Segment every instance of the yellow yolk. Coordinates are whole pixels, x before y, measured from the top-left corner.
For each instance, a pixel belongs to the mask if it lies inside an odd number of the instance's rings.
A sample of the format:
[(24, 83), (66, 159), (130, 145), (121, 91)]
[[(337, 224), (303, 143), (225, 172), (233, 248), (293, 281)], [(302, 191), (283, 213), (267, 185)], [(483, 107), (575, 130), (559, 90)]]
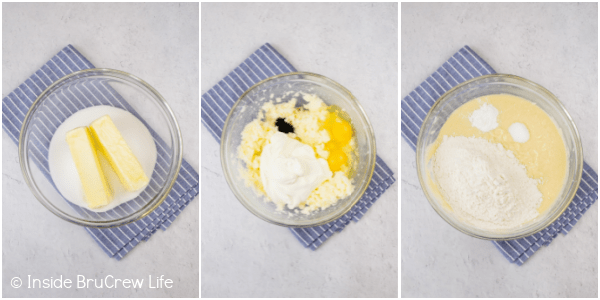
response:
[(336, 172), (341, 170), (342, 166), (346, 164), (348, 159), (346, 154), (339, 148), (333, 148), (335, 149), (331, 149), (328, 157), (327, 161), (332, 172)]
[(322, 125), (322, 128), (327, 130), (330, 134), (331, 136), (331, 130), (333, 123), (335, 120), (337, 116), (336, 115), (334, 112), (329, 112), (326, 119), (325, 120)]
[(338, 118), (332, 125), (331, 132), (332, 139), (342, 145), (344, 145), (348, 143), (352, 137), (352, 128), (350, 124), (346, 121), (341, 119), (342, 118)]
[(325, 144), (325, 150), (330, 153), (327, 159), (331, 172), (341, 171), (343, 167), (348, 165), (348, 154), (341, 150), (350, 142), (353, 133), (351, 124), (347, 121), (343, 119), (335, 112), (330, 111), (326, 119), (322, 124), (322, 128), (327, 130), (331, 140)]

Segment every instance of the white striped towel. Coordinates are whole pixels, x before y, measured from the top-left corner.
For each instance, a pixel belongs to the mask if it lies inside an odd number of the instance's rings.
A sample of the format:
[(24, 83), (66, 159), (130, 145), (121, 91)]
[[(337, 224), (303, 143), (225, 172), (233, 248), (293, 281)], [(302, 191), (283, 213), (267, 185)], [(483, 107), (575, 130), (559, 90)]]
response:
[[(159, 228), (166, 230), (180, 213), (199, 192), (199, 175), (184, 159), (174, 186), (163, 203), (150, 214), (141, 220), (120, 227), (105, 229), (85, 228), (94, 239), (109, 256), (119, 260), (143, 240), (148, 240), (155, 231)], [(13, 91), (2, 100), (3, 108), (3, 128), (12, 140), (17, 144), (21, 126), (27, 112), (39, 94), (54, 82), (62, 77), (79, 70), (94, 68), (95, 67), (70, 44), (46, 63), (22, 84)], [(49, 144), (52, 137), (52, 133), (67, 117), (81, 109), (96, 105), (109, 105), (128, 110), (144, 122), (128, 103), (108, 85), (100, 81), (90, 81), (90, 90), (75, 92), (70, 95), (65, 95), (72, 105), (66, 105), (70, 113), (63, 114), (57, 109), (48, 113), (55, 118), (47, 118), (42, 125), (50, 130), (36, 132), (46, 139), (40, 139), (39, 153), (33, 153), (38, 158), (37, 166), (53, 185), (53, 182), (48, 171), (47, 157)], [(161, 159), (166, 155), (166, 144), (148, 127), (156, 141), (158, 156), (157, 165), (151, 178), (152, 182), (166, 172), (162, 167)], [(133, 200), (108, 212), (114, 214), (123, 214), (140, 206)], [(83, 209), (77, 208), (79, 213), (86, 213)]]
[[(479, 76), (496, 73), (491, 67), (472, 50), (468, 46), (464, 46), (415, 89), (401, 100), (401, 134), (408, 144), (415, 151), (418, 136), (423, 120), (431, 107), (444, 93), (460, 83)], [(506, 258), (511, 262), (521, 265), (543, 245), (548, 246), (559, 233), (567, 234), (587, 210), (598, 199), (598, 175), (585, 161), (581, 183), (575, 197), (564, 213), (553, 223), (543, 230), (531, 236), (519, 239), (506, 241), (494, 241), (493, 243)]]
[[(216, 85), (201, 96), (201, 112), (202, 122), (217, 141), (220, 141), (223, 126), (228, 113), (235, 102), (242, 94), (252, 86), (262, 80), (275, 75), (297, 71), (294, 67), (269, 44), (267, 43), (253, 53)], [(304, 246), (315, 250), (335, 232), (341, 232), (351, 220), (358, 221), (384, 192), (395, 182), (392, 171), (378, 155), (373, 177), (364, 195), (348, 213), (336, 220), (324, 225), (307, 228), (289, 228), (292, 232)]]

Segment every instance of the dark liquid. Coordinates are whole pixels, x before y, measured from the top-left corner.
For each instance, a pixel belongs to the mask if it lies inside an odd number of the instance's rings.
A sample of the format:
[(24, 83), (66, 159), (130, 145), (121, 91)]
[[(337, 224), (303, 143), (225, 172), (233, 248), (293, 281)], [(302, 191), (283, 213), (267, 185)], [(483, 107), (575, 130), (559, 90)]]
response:
[(285, 121), (286, 120), (282, 118), (278, 118), (276, 121), (275, 125), (277, 126), (279, 131), (285, 133), (294, 133), (294, 127), (290, 124)]

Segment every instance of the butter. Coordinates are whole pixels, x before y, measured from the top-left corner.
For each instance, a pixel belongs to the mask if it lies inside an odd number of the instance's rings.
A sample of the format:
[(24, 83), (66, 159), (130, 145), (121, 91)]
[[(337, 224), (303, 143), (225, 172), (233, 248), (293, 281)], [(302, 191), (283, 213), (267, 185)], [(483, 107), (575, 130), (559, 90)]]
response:
[(102, 170), (92, 138), (87, 127), (78, 127), (66, 133), (66, 138), (71, 154), (76, 166), (84, 191), (85, 199), (89, 207), (93, 209), (102, 207), (107, 205), (112, 201), (113, 193)]
[(149, 179), (146, 175), (140, 163), (131, 150), (119, 131), (114, 124), (109, 116), (105, 115), (91, 123), (89, 127), (94, 138), (98, 145), (99, 149), (109, 162), (112, 168), (127, 191), (135, 191), (144, 187), (149, 183)]

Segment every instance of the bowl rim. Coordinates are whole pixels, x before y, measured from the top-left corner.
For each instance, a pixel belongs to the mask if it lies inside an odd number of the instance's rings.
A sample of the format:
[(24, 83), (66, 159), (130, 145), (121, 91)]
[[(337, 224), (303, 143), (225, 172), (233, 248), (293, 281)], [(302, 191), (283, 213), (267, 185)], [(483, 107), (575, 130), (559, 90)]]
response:
[(420, 150), (423, 146), (423, 130), (419, 132), (416, 148), (416, 153), (417, 171), (419, 180), (424, 193), (430, 205), (438, 215), (454, 228), (470, 236), (486, 240), (500, 241), (517, 239), (533, 235), (541, 231), (549, 226), (559, 218), (569, 206), (575, 196), (581, 182), (583, 166), (583, 154), (580, 135), (577, 126), (568, 111), (557, 97), (544, 87), (530, 80), (514, 75), (509, 74), (495, 73), (476, 77), (461, 83), (444, 93), (431, 107), (422, 123), (421, 128), (428, 122), (431, 116), (431, 112), (447, 97), (456, 90), (465, 86), (472, 82), (496, 77), (505, 78), (511, 78), (531, 85), (550, 95), (550, 100), (559, 107), (573, 128), (576, 152), (576, 156), (580, 158), (575, 170), (575, 188), (567, 196), (567, 200), (556, 214), (541, 224), (539, 228), (519, 234), (501, 237), (492, 237), (479, 235), (456, 226), (450, 221), (446, 215), (438, 210), (427, 191), (424, 176), (421, 171), (420, 163), (421, 155)]
[[(226, 180), (231, 190), (242, 205), (253, 214), (263, 220), (276, 225), (293, 228), (302, 228), (313, 227), (323, 225), (338, 219), (350, 211), (362, 197), (366, 191), (372, 179), (376, 163), (376, 143), (375, 136), (372, 125), (365, 111), (353, 94), (343, 86), (335, 81), (325, 76), (319, 74), (308, 72), (288, 72), (269, 77), (260, 81), (253, 85), (238, 98), (230, 110), (225, 121), (221, 136), (220, 147), (221, 165), (225, 175)], [(371, 137), (371, 158), (372, 162), (367, 174), (366, 180), (367, 184), (360, 190), (356, 197), (347, 208), (335, 214), (328, 218), (316, 223), (298, 225), (282, 223), (274, 221), (259, 213), (242, 200), (243, 196), (239, 195), (236, 189), (232, 188), (234, 184), (227, 171), (224, 152), (225, 144), (223, 141), (233, 112), (244, 97), (251, 91), (265, 83), (281, 77), (293, 76), (295, 75), (307, 75), (317, 77), (330, 83), (349, 95), (350, 100), (354, 102), (357, 110), (364, 118), (368, 126), (367, 131), (367, 135)]]
[[(144, 218), (150, 214), (164, 202), (176, 181), (180, 170), (183, 158), (183, 141), (180, 128), (174, 113), (166, 101), (159, 92), (141, 78), (126, 72), (118, 70), (105, 68), (93, 68), (78, 71), (65, 75), (54, 82), (41, 93), (31, 105), (24, 119), (20, 130), (18, 150), (20, 166), (25, 180), (29, 188), (39, 202), (47, 209), (55, 215), (62, 219), (71, 223), (90, 228), (114, 228), (129, 224)], [(164, 111), (171, 120), (176, 134), (170, 138), (174, 141), (172, 148), (173, 148), (174, 168), (172, 166), (173, 174), (172, 179), (163, 186), (166, 188), (138, 210), (121, 218), (109, 221), (93, 221), (77, 218), (72, 218), (68, 215), (66, 215), (58, 208), (44, 197), (37, 187), (34, 180), (28, 172), (29, 163), (25, 151), (25, 134), (34, 112), (41, 104), (42, 98), (51, 92), (58, 86), (63, 84), (68, 80), (74, 77), (88, 74), (93, 73), (89, 76), (96, 75), (100, 75), (112, 77), (124, 81), (128, 81), (122, 77), (132, 80), (145, 88), (159, 100), (158, 104)], [(161, 197), (153, 203), (157, 196)], [(155, 100), (152, 96), (151, 99)]]

